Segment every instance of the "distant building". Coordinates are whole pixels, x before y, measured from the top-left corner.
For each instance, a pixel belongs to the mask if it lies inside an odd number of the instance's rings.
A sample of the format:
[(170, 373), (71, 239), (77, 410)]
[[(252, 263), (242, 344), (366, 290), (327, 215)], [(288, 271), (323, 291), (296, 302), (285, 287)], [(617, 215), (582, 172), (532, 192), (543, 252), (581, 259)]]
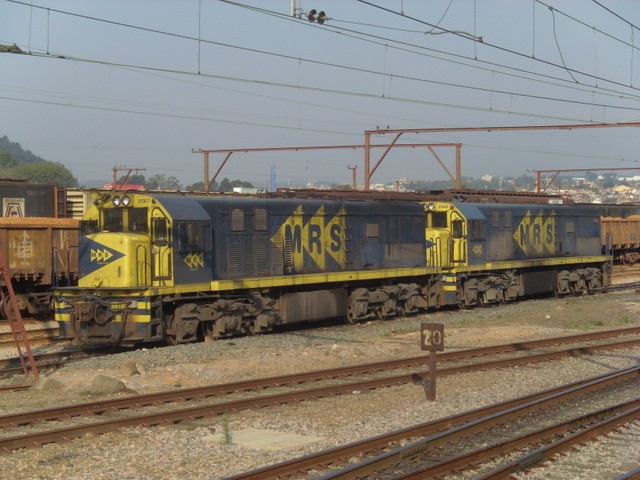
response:
[(233, 193), (243, 194), (254, 195), (260, 192), (264, 191), (265, 190), (255, 188), (247, 187), (233, 187)]

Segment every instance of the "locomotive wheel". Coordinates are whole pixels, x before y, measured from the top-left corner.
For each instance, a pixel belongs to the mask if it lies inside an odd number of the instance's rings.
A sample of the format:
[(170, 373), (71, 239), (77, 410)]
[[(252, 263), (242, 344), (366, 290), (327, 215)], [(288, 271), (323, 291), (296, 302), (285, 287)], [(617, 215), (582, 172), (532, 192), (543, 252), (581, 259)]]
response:
[(487, 303), (485, 300), (485, 294), (481, 292), (478, 292), (476, 300), (478, 307), (483, 308), (483, 307), (487, 307)]
[(165, 340), (168, 345), (174, 346), (178, 344), (177, 339), (175, 322), (176, 322), (175, 312), (170, 315), (165, 332)]
[(251, 336), (259, 335), (261, 333), (260, 332), (256, 326), (255, 321), (251, 319), (244, 327), (244, 331), (246, 335)]
[(359, 323), (356, 310), (354, 306), (350, 303), (349, 304), (347, 308), (346, 321), (349, 324), (355, 324)]
[[(7, 314), (8, 312), (4, 309), (6, 308), (11, 310), (8, 311), (13, 311), (13, 309), (11, 303), (5, 303), (0, 300), (0, 318), (4, 320), (8, 320), (8, 316)], [(8, 292), (5, 288), (4, 291), (4, 298), (8, 300), (9, 296)], [(18, 308), (21, 308), (19, 302), (17, 302), (18, 304)]]

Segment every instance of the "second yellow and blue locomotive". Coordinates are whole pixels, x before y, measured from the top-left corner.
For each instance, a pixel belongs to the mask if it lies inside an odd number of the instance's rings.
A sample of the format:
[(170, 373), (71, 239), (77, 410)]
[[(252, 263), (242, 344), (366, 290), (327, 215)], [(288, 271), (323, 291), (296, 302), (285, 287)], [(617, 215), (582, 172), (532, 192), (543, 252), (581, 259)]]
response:
[(98, 198), (84, 216), (79, 251), (79, 286), (57, 290), (55, 308), (62, 335), (85, 343), (134, 344), (161, 340), (174, 344), (268, 331), (279, 325), (343, 316), (350, 323), (376, 318), (383, 319), (449, 305), (471, 306), (506, 301), (535, 293), (554, 292), (561, 294), (586, 292), (610, 283), (610, 258), (601, 255), (598, 209), (565, 205), (474, 204), (461, 202), (433, 202), (284, 198), (111, 192)]

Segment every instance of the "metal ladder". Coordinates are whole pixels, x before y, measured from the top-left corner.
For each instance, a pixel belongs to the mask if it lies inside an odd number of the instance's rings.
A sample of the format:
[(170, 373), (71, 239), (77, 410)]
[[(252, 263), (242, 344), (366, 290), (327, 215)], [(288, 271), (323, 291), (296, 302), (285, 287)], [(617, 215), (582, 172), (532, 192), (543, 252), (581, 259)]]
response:
[[(30, 345), (21, 315), (19, 310), (8, 269), (1, 248), (0, 250), (0, 284), (4, 284), (4, 287), (0, 287), (0, 298), (2, 308), (11, 328), (13, 339), (16, 345), (23, 372), (26, 378), (31, 373), (36, 380), (39, 375), (37, 367)], [(23, 353), (23, 347), (26, 354), (26, 359)]]

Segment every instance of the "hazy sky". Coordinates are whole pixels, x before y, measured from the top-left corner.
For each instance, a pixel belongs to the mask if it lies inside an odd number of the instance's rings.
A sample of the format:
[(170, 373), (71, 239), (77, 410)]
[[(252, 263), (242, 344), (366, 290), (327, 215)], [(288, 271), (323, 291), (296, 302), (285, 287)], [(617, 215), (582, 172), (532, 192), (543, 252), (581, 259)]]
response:
[[(640, 2), (636, 0), (305, 0), (295, 5), (300, 11), (323, 10), (329, 18), (323, 25), (290, 15), (291, 1), (145, 0), (0, 0), (0, 44), (17, 44), (27, 55), (0, 53), (0, 133), (47, 160), (61, 162), (82, 182), (93, 179), (110, 180), (114, 165), (145, 169), (145, 177), (160, 174), (177, 177), (185, 186), (203, 179), (203, 157), (191, 149), (211, 149), (363, 144), (365, 129), (569, 124), (640, 121)], [(519, 176), (531, 169), (584, 168), (640, 168), (640, 129), (627, 127), (594, 130), (469, 133), (402, 135), (400, 143), (462, 143), (462, 174), (468, 176), (496, 175)], [(351, 183), (352, 167), (357, 166), (358, 182), (363, 182), (363, 150), (326, 150), (317, 152), (234, 153), (218, 178), (245, 179), (260, 187), (268, 186), (271, 166), (276, 166), (278, 187), (320, 180), (335, 183)], [(393, 149), (375, 173), (372, 183), (391, 182), (402, 177), (418, 180), (444, 179), (447, 175), (426, 149)], [(440, 148), (435, 151), (452, 172), (454, 149)], [(214, 174), (225, 155), (211, 156), (210, 173)], [(378, 144), (392, 141), (392, 135), (373, 137)], [(375, 149), (374, 162), (383, 150)]]

